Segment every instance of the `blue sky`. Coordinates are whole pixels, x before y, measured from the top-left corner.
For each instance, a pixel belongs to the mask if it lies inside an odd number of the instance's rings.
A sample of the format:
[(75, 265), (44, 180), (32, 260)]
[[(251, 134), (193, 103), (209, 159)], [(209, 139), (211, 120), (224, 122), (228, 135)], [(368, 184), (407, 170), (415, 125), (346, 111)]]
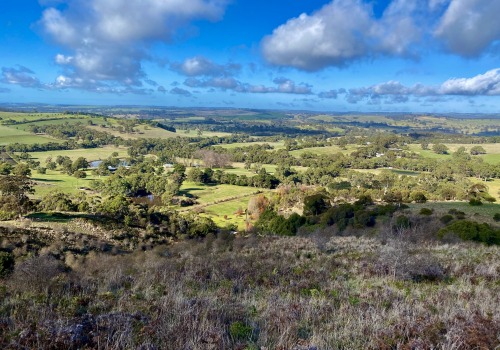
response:
[(365, 111), (497, 113), (500, 105), (500, 0), (331, 0), (270, 0), (5, 0), (0, 3), (0, 102), (30, 102), (64, 104), (131, 104), (177, 106), (233, 107), (330, 111)]

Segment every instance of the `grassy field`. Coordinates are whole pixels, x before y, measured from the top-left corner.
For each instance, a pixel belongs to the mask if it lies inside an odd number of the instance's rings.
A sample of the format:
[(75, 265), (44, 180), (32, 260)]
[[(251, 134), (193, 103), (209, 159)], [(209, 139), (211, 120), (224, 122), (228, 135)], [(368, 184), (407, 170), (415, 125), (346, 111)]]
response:
[(283, 149), (284, 147), (284, 143), (283, 141), (277, 142), (265, 142), (257, 141), (255, 142), (246, 142), (234, 143), (230, 144), (218, 145), (220, 147), (227, 149), (232, 149), (240, 147), (248, 147), (254, 145), (260, 145), (267, 144), (277, 150), (279, 149)]
[[(222, 137), (229, 136), (233, 135), (231, 133), (223, 132), (202, 131), (202, 135), (201, 136), (202, 138), (217, 137)], [(187, 133), (185, 129), (177, 129), (176, 135), (180, 136), (183, 135), (189, 137), (198, 137), (197, 132), (196, 130), (191, 130)]]
[[(13, 125), (10, 127), (15, 128), (20, 130), (29, 131), (32, 126), (56, 125), (67, 124), (65, 123), (72, 124), (81, 123), (87, 126), (88, 121), (91, 120), (90, 118), (78, 118), (75, 117), (71, 118), (61, 118), (54, 120), (49, 120), (37, 121), (21, 124)], [(96, 117), (92, 119), (95, 122), (99, 122)], [(101, 119), (103, 118), (98, 118)]]
[(408, 204), (412, 211), (417, 212), (422, 208), (429, 208), (434, 210), (435, 214), (442, 215), (447, 214), (450, 209), (455, 209), (461, 211), (465, 213), (468, 219), (481, 222), (486, 222), (493, 223), (493, 215), (496, 213), (500, 213), (500, 204), (492, 203), (485, 203), (480, 206), (472, 206), (465, 202), (426, 202), (428, 203), (416, 204), (417, 203)]
[(12, 112), (0, 112), (0, 121), (2, 120), (6, 121), (7, 120), (12, 120), (18, 122), (23, 122), (28, 121), (26, 122), (37, 120), (50, 118), (51, 119), (60, 119), (58, 118), (64, 119), (78, 117), (74, 115), (69, 115), (62, 113), (34, 113)]
[(31, 133), (11, 127), (0, 125), (0, 145), (6, 145), (16, 143), (29, 144), (33, 144), (37, 143), (42, 144), (50, 142), (60, 142), (60, 140), (55, 139), (48, 136), (35, 135)]
[(211, 218), (219, 227), (225, 227), (230, 224), (235, 225), (242, 231), (245, 227), (245, 215), (237, 215), (236, 212), (240, 209), (244, 211), (247, 207), (250, 198), (260, 192), (270, 192), (270, 190), (254, 188), (255, 187), (243, 187), (231, 185), (202, 185), (190, 182), (185, 182), (181, 188), (181, 193), (188, 195), (194, 195), (198, 197), (199, 204), (196, 206), (180, 210), (185, 211), (201, 210), (202, 215)]
[(246, 217), (245, 214), (239, 215), (236, 213), (241, 210), (245, 211), (248, 205), (249, 200), (253, 195), (243, 197), (229, 201), (204, 207), (204, 215), (211, 218), (219, 227), (224, 227), (230, 224), (237, 226), (238, 230), (245, 230), (245, 221)]
[(395, 174), (402, 176), (404, 175), (409, 176), (417, 176), (421, 173), (415, 171), (411, 171), (395, 169), (380, 168), (378, 169), (351, 169), (353, 170), (364, 173), (371, 173), (377, 175), (379, 175), (382, 171), (383, 170), (388, 170)]
[(312, 153), (315, 155), (329, 155), (337, 153), (349, 154), (358, 148), (358, 146), (356, 145), (348, 145), (345, 150), (343, 150), (338, 146), (316, 147), (306, 148), (298, 150), (291, 151), (290, 154), (296, 157), (300, 157), (303, 154), (307, 152), (308, 153)]
[(104, 128), (100, 126), (95, 125), (88, 127), (92, 129), (101, 132), (105, 132), (117, 137), (120, 137), (124, 139), (130, 139), (153, 138), (161, 138), (182, 137), (187, 136), (180, 133), (176, 133), (159, 128), (143, 125), (138, 125), (133, 128), (138, 131), (134, 133), (123, 133), (117, 130), (108, 127)]
[(112, 146), (106, 146), (99, 148), (86, 149), (64, 150), (41, 152), (34, 152), (30, 153), (32, 158), (39, 161), (43, 164), (48, 157), (52, 157), (54, 160), (58, 155), (71, 157), (70, 159), (74, 160), (80, 157), (85, 157), (89, 161), (104, 159), (108, 158), (113, 152), (117, 152), (119, 158), (127, 157), (127, 148), (122, 146), (118, 147)]
[[(238, 162), (233, 162), (232, 164), (233, 168), (226, 169), (220, 169), (227, 173), (241, 175), (245, 175), (249, 177), (257, 175), (254, 169), (244, 169), (245, 164)], [(274, 164), (262, 164), (262, 168), (264, 168), (267, 173), (274, 174), (278, 166)], [(292, 166), (291, 169), (298, 172), (302, 172), (308, 169), (307, 167), (297, 166)]]
[(37, 174), (35, 171), (32, 175), (32, 180), (36, 181), (34, 197), (40, 198), (51, 192), (58, 191), (70, 194), (80, 192), (79, 187), (89, 187), (89, 182), (93, 179), (97, 178), (90, 175), (90, 172), (87, 172), (87, 178), (83, 179), (78, 179), (72, 176), (55, 171), (47, 170), (47, 174)]
[[(437, 154), (432, 151), (432, 145), (429, 146), (430, 150), (423, 150), (419, 144), (410, 144), (409, 146), (410, 150), (421, 155), (426, 158), (440, 159), (444, 160), (447, 159), (451, 159), (451, 153), (455, 152), (459, 147), (464, 147), (468, 153), (472, 147), (477, 146), (476, 144), (450, 144), (445, 144), (449, 149), (449, 154)], [(491, 164), (496, 164), (500, 163), (500, 143), (492, 143), (490, 144), (482, 144), (478, 145), (485, 149), (486, 153), (485, 155), (478, 156), (482, 158), (487, 162)]]
[(253, 187), (244, 187), (232, 185), (227, 185), (223, 184), (219, 185), (202, 185), (191, 182), (184, 182), (181, 188), (181, 194), (194, 195), (198, 197), (197, 201), (201, 204), (214, 204), (218, 201), (228, 200), (233, 198), (237, 198), (249, 195), (259, 190)]

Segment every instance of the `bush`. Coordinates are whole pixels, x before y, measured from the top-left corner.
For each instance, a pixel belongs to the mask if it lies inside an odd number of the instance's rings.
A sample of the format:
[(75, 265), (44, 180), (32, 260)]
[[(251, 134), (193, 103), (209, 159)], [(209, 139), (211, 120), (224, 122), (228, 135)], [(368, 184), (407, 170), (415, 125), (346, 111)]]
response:
[(453, 222), (453, 216), (449, 214), (447, 214), (443, 216), (440, 219), (440, 220), (443, 224), (447, 224), (451, 222), (452, 220)]
[(0, 251), (0, 278), (4, 277), (11, 273), (13, 271), (14, 267), (15, 261), (14, 257), (12, 253)]
[(474, 206), (479, 206), (483, 204), (480, 199), (473, 198), (469, 200), (469, 205)]
[(415, 192), (411, 194), (411, 199), (417, 203), (424, 203), (428, 200), (427, 199), (424, 193), (420, 192)]
[(458, 210), (453, 208), (448, 211), (448, 214), (455, 215), (456, 218), (459, 219), (464, 219), (465, 217), (465, 212), (461, 211)]
[(354, 213), (354, 226), (359, 228), (366, 227), (370, 227), (375, 225), (375, 218), (370, 211), (361, 210)]
[(420, 215), (426, 215), (428, 216), (433, 214), (433, 210), (429, 208), (421, 208), (420, 213)]
[(401, 228), (406, 229), (410, 228), (411, 224), (411, 222), (409, 218), (407, 216), (401, 215), (396, 218), (395, 225), (393, 225), (397, 228)]
[(500, 244), (500, 230), (494, 229), (489, 225), (485, 223), (480, 223), (471, 221), (461, 220), (453, 223), (438, 231), (438, 237), (443, 238), (450, 235), (454, 235), (458, 237), (463, 240), (480, 242), (485, 243), (489, 245), (496, 244)]
[(499, 222), (500, 220), (500, 213), (495, 213), (493, 217), (494, 221)]
[(304, 203), (303, 214), (307, 216), (310, 215), (318, 215), (324, 213), (328, 208), (327, 198), (324, 194), (319, 193), (309, 196), (304, 199)]

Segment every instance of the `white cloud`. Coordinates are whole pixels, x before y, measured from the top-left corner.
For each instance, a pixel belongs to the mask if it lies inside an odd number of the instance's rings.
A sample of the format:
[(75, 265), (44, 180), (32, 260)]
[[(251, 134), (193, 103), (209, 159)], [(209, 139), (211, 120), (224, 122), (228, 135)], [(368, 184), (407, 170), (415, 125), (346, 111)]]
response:
[(35, 74), (33, 71), (26, 67), (20, 65), (16, 68), (12, 67), (2, 67), (2, 77), (0, 81), (7, 84), (11, 84), (29, 88), (37, 88), (41, 89), (46, 88), (34, 75)]
[(496, 0), (451, 0), (451, 2), (442, 18), (434, 34), (442, 40), (450, 51), (459, 55), (469, 57), (474, 57), (479, 55), (485, 51), (494, 42), (500, 40), (500, 23), (499, 19), (500, 9), (500, 1)]
[(282, 77), (274, 79), (273, 82), (278, 86), (251, 85), (253, 84), (243, 83), (232, 77), (217, 77), (203, 80), (195, 78), (189, 78), (185, 80), (184, 85), (191, 87), (196, 87), (215, 88), (223, 90), (230, 90), (241, 93), (274, 93), (297, 94), (312, 94), (311, 86), (303, 83), (297, 84), (292, 80)]
[(454, 95), (471, 95), (475, 96), (479, 95), (496, 96), (500, 96), (500, 68), (497, 68), (471, 78), (455, 78), (445, 81), (441, 86), (439, 90), (441, 94)]
[(390, 81), (366, 87), (352, 88), (347, 91), (343, 89), (320, 93), (317, 97), (324, 98), (330, 98), (345, 93), (345, 97), (347, 102), (355, 104), (361, 101), (366, 101), (370, 104), (379, 103), (383, 102), (387, 104), (408, 102), (410, 97), (425, 97), (429, 101), (443, 101), (444, 98), (452, 96), (500, 96), (500, 67), (470, 78), (455, 78), (449, 79), (437, 86), (427, 86), (419, 83), (409, 87), (404, 85), (398, 81)]
[(412, 15), (417, 8), (417, 0), (410, 1), (396, 0), (391, 3), (380, 19), (375, 19), (371, 5), (367, 4), (360, 0), (334, 0), (318, 11), (310, 15), (303, 13), (299, 17), (291, 19), (273, 31), (272, 35), (265, 37), (262, 42), (262, 50), (265, 58), (272, 64), (284, 66), (290, 66), (304, 70), (313, 71), (329, 66), (342, 66), (360, 58), (382, 54), (389, 55), (403, 56), (411, 53), (411, 46), (419, 37), (419, 30), (414, 22)]
[(202, 56), (198, 56), (186, 59), (183, 63), (175, 63), (171, 64), (171, 69), (177, 72), (187, 76), (228, 76), (238, 72), (242, 67), (238, 64), (234, 64), (230, 63), (225, 65), (221, 65), (217, 64), (206, 58)]
[(142, 68), (142, 61), (150, 58), (147, 53), (148, 46), (156, 42), (167, 42), (174, 37), (178, 29), (197, 19), (217, 20), (221, 19), (227, 0), (64, 0), (61, 9), (52, 7), (45, 10), (40, 23), (44, 32), (70, 54), (58, 54), (55, 58), (56, 63), (65, 67), (65, 76), (85, 80), (89, 84), (93, 81), (106, 83), (114, 89), (113, 85), (129, 87), (133, 90), (141, 86), (146, 76)]
[(191, 92), (188, 92), (190, 91), (177, 87), (175, 87), (170, 90), (171, 95), (172, 94), (174, 94), (182, 96), (188, 97), (192, 96)]

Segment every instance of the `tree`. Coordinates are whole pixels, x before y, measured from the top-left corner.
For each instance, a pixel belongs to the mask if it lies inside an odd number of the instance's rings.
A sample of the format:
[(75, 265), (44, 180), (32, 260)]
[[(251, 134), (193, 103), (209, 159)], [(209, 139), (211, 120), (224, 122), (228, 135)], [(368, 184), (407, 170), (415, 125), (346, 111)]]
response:
[(269, 205), (269, 200), (265, 195), (261, 194), (259, 195), (251, 198), (249, 201), (247, 209), (247, 213), (253, 217), (253, 218), (258, 219), (260, 215), (264, 212)]
[(85, 171), (81, 170), (78, 170), (74, 172), (73, 175), (76, 178), (86, 178), (87, 175)]
[(433, 152), (437, 154), (448, 154), (448, 147), (443, 144), (437, 143), (439, 144), (434, 144), (432, 148)]
[(83, 157), (79, 157), (73, 162), (72, 167), (73, 171), (76, 171), (80, 169), (84, 169), (89, 167), (89, 164), (87, 160)]
[(6, 162), (0, 162), (0, 175), (9, 175), (11, 173), (12, 169), (12, 165)]
[(19, 176), (29, 176), (31, 175), (31, 171), (29, 167), (26, 163), (18, 163), (14, 168), (12, 172), (14, 175)]
[(318, 215), (324, 212), (328, 209), (329, 205), (327, 199), (325, 195), (321, 193), (318, 193), (313, 195), (309, 196), (304, 199), (304, 204), (303, 211), (304, 215)]
[(472, 155), (486, 154), (486, 150), (481, 146), (475, 146), (471, 148), (470, 153)]
[(33, 182), (28, 177), (22, 176), (9, 175), (0, 177), (0, 192), (2, 196), (0, 198), (0, 217), (14, 217), (18, 214), (22, 214), (26, 212), (31, 208), (32, 204), (27, 195), (33, 193)]

